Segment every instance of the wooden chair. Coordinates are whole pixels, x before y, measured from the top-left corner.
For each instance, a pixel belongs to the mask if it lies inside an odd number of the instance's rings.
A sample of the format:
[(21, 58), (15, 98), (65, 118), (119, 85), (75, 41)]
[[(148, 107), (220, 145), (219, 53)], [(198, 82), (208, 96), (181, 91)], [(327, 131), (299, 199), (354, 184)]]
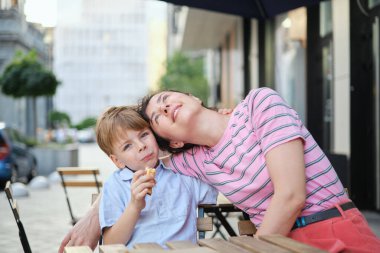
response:
[(238, 222), (238, 228), (240, 237), (241, 236), (245, 235), (248, 236), (253, 236), (256, 232), (257, 230), (254, 224), (249, 220), (242, 220)]
[(201, 205), (199, 205), (198, 208), (197, 228), (198, 232), (198, 238), (200, 239), (204, 239), (205, 237), (205, 232), (208, 231), (212, 231), (213, 229), (213, 218), (211, 217), (204, 217), (205, 212), (204, 211), (204, 207)]
[[(198, 238), (200, 239), (204, 239), (205, 237), (205, 232), (208, 231), (213, 231), (213, 218), (211, 217), (203, 217), (201, 216), (197, 218), (197, 222)], [(200, 212), (198, 208), (198, 213)]]
[[(56, 169), (60, 176), (65, 195), (69, 210), (71, 219), (72, 226), (73, 224), (74, 226), (78, 219), (74, 216), (67, 191), (67, 187), (96, 187), (99, 194), (102, 186), (102, 182), (98, 180), (99, 169), (95, 168), (83, 167), (60, 167)], [(85, 180), (71, 180), (65, 176), (89, 176), (93, 175), (93, 181)]]
[[(220, 227), (221, 229), (222, 225), (229, 235), (230, 236), (237, 236), (237, 234), (227, 220), (228, 213), (237, 213), (241, 212), (243, 214), (244, 220), (239, 221), (238, 224), (239, 235), (248, 235), (253, 236), (256, 232), (256, 228), (254, 224), (250, 220), (248, 215), (236, 207), (223, 195), (219, 193), (216, 205), (210, 204), (202, 204), (198, 205), (198, 217), (204, 217), (205, 213), (212, 216), (207, 218), (215, 217), (216, 218), (210, 226), (217, 228), (212, 236), (213, 239), (218, 232), (223, 239), (227, 240), (226, 236), (221, 232)], [(199, 235), (199, 239), (205, 239), (205, 233), (198, 229), (200, 231)], [(210, 230), (204, 230), (207, 231), (212, 231)]]
[(20, 217), (16, 200), (13, 199), (13, 195), (10, 186), (10, 182), (9, 180), (6, 184), (4, 191), (5, 191), (6, 195), (13, 213), (15, 219), (18, 227), (20, 240), (24, 251), (26, 253), (30, 253), (32, 252), (22, 223), (20, 219)]

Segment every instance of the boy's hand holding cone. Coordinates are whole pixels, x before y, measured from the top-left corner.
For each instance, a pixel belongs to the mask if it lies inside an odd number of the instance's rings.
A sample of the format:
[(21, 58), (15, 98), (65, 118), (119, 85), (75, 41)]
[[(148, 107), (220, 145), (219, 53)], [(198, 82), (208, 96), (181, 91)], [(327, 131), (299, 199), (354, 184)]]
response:
[[(156, 169), (154, 168), (150, 168), (148, 167), (144, 170), (146, 170), (146, 175), (153, 175), (151, 176), (155, 177), (156, 171)], [(148, 190), (148, 194), (151, 195), (152, 193), (152, 188), (149, 188)]]

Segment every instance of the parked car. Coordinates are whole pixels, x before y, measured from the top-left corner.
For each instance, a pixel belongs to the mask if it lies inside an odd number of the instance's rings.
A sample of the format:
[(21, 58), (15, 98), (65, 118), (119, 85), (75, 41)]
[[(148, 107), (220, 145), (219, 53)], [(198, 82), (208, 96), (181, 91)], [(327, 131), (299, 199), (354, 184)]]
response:
[(15, 129), (9, 127), (5, 125), (5, 123), (0, 122), (0, 186), (3, 188), (4, 183), (9, 180), (13, 182), (19, 181), (22, 182), (29, 182), (33, 177), (37, 175), (37, 160), (31, 152), (30, 148), (25, 144), (25, 139), (22, 134)]

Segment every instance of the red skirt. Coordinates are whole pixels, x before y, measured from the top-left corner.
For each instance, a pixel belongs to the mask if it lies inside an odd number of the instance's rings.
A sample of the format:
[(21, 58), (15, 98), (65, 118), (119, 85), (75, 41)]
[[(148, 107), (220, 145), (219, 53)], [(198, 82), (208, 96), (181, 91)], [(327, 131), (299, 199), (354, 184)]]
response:
[(373, 233), (366, 220), (359, 210), (356, 208), (344, 211), (337, 205), (336, 205), (342, 216), (332, 218), (311, 224), (304, 227), (295, 229), (290, 232), (288, 236), (291, 238), (306, 244), (331, 252), (347, 252), (370, 253), (380, 253), (380, 239)]

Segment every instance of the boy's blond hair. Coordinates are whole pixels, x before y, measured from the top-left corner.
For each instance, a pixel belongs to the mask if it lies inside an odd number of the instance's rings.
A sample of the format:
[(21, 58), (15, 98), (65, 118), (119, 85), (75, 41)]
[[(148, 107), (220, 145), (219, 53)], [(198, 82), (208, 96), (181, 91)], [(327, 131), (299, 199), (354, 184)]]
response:
[(113, 145), (115, 144), (115, 140), (122, 134), (122, 131), (129, 130), (141, 130), (145, 128), (149, 128), (149, 124), (142, 117), (137, 111), (137, 106), (116, 106), (108, 108), (97, 120), (96, 129), (96, 134), (97, 142), (99, 146), (107, 155), (111, 155), (113, 152)]

